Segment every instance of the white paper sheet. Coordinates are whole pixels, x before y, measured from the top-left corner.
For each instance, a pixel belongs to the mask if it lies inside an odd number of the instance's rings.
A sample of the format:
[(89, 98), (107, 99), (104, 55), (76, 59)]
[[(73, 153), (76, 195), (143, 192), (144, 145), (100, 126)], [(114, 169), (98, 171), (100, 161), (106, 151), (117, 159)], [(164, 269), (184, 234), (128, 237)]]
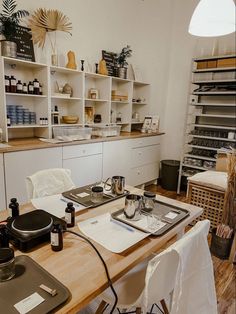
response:
[(36, 291), (35, 293), (34, 293), (26, 298), (15, 304), (14, 306), (19, 313), (21, 314), (25, 314), (27, 313), (36, 307), (40, 304), (46, 300), (40, 296)]
[(120, 253), (137, 243), (143, 239), (149, 236), (149, 234), (142, 232), (123, 223), (112, 219), (110, 213), (107, 213), (100, 216), (95, 217), (78, 223), (78, 226), (83, 233), (91, 239), (98, 243), (110, 251), (116, 253)]
[(75, 209), (76, 212), (81, 210), (85, 208), (85, 207), (76, 203), (75, 203), (68, 199), (64, 198), (61, 194), (57, 194), (57, 195), (48, 196), (39, 198), (33, 199), (31, 201), (34, 207), (38, 209), (42, 209), (59, 218), (61, 218), (65, 216), (65, 212), (66, 204), (71, 201), (74, 205)]

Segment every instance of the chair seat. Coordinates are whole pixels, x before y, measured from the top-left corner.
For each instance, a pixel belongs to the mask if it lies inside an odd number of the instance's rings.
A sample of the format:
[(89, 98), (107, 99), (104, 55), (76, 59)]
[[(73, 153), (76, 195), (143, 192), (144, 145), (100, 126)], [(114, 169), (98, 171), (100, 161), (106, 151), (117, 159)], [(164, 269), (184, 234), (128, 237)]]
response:
[(227, 174), (226, 172), (214, 171), (204, 171), (206, 172), (201, 172), (194, 175), (188, 178), (188, 182), (189, 182), (206, 187), (222, 191), (226, 191), (227, 187)]

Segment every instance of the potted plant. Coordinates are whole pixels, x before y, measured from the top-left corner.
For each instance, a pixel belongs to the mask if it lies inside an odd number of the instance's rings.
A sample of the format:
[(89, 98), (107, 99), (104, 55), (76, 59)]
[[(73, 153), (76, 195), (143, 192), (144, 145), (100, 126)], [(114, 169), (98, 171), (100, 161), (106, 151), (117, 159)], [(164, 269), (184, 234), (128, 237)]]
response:
[(0, 14), (0, 25), (1, 23), (0, 34), (2, 34), (3, 35), (5, 39), (1, 41), (2, 46), (1, 51), (2, 49), (2, 55), (7, 57), (11, 57), (15, 58), (16, 57), (17, 47), (16, 43), (14, 41), (14, 36), (16, 33), (16, 29), (22, 19), (23, 18), (29, 15), (29, 12), (25, 10), (21, 10), (15, 11), (17, 5), (15, 0), (3, 0), (2, 6), (3, 8), (1, 13)]
[(127, 67), (128, 65), (127, 58), (132, 56), (132, 51), (129, 45), (128, 45), (122, 49), (121, 53), (117, 54), (116, 58), (115, 59), (115, 67), (119, 68), (118, 69), (118, 77), (126, 79), (127, 77)]

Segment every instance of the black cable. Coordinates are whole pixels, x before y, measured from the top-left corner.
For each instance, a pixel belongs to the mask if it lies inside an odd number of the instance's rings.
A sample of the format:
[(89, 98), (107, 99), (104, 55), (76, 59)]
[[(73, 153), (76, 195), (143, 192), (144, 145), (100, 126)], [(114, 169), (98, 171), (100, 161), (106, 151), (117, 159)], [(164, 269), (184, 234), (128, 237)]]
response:
[(114, 295), (115, 299), (114, 305), (113, 306), (110, 312), (110, 314), (112, 314), (116, 308), (118, 300), (118, 297), (114, 288), (112, 284), (108, 270), (108, 268), (103, 258), (98, 250), (92, 242), (84, 236), (80, 234), (70, 230), (66, 230), (63, 232), (68, 232), (82, 238), (83, 239), (88, 243), (91, 245), (98, 255), (102, 262), (105, 269), (106, 274), (108, 281), (108, 283)]

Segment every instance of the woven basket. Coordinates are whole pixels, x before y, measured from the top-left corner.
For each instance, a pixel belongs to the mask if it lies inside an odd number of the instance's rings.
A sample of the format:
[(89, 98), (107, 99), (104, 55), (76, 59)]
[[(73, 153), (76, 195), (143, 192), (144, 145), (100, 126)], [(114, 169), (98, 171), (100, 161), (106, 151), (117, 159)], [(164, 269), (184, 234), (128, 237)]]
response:
[(203, 214), (196, 219), (193, 223), (194, 224), (198, 221), (200, 220), (209, 219), (211, 224), (211, 229), (216, 228), (218, 224), (222, 223), (222, 217), (224, 200), (225, 192), (218, 190), (199, 185), (195, 183), (188, 182), (188, 201), (190, 204), (198, 206), (203, 208), (204, 209)]

